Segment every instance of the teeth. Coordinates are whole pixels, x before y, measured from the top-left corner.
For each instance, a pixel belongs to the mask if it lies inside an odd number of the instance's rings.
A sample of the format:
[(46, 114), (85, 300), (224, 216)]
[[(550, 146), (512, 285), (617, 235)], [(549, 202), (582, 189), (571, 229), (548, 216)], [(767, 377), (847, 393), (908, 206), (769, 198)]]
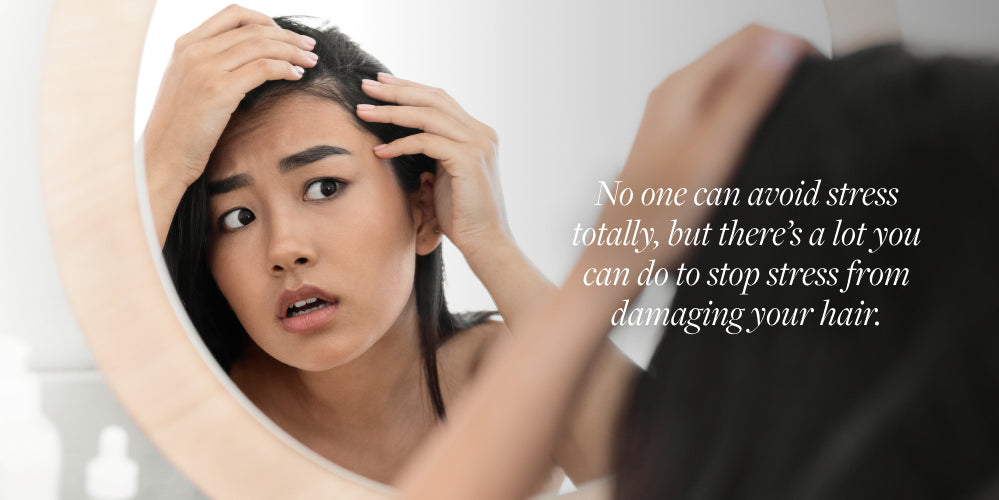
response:
[(293, 307), (302, 307), (308, 304), (315, 303), (318, 299), (314, 297), (308, 299), (302, 300), (294, 303)]
[[(294, 317), (310, 313), (329, 306), (332, 304), (324, 301), (322, 304), (306, 309), (295, 311), (290, 311), (287, 317)], [(311, 298), (306, 301), (302, 301), (295, 303), (295, 307), (300, 307), (308, 303), (314, 303), (319, 299)]]

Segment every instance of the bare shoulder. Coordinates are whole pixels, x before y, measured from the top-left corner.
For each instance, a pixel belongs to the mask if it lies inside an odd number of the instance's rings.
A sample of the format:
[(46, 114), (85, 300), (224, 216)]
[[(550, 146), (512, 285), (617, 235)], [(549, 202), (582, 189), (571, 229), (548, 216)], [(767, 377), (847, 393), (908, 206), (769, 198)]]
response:
[(499, 340), (510, 335), (509, 331), (504, 322), (500, 320), (486, 320), (479, 324), (458, 332), (438, 349), (438, 366), (446, 400), (449, 394), (453, 396), (477, 373), (482, 361)]
[(438, 351), (439, 363), (452, 365), (452, 369), (460, 367), (459, 372), (464, 372), (468, 375), (474, 374), (482, 360), (499, 339), (511, 334), (503, 321), (490, 319), (469, 328), (458, 332), (441, 346)]

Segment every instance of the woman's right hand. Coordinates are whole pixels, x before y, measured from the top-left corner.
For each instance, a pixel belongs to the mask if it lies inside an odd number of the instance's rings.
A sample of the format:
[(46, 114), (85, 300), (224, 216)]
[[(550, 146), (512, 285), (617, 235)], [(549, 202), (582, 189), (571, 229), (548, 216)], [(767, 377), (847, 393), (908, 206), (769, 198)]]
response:
[[(707, 221), (713, 207), (693, 202), (694, 192), (700, 188), (710, 189), (728, 186), (740, 159), (757, 127), (773, 104), (798, 61), (806, 55), (819, 56), (818, 52), (805, 40), (758, 25), (749, 25), (714, 47), (696, 61), (665, 79), (650, 94), (641, 123), (624, 168), (619, 177), (619, 189), (630, 188), (636, 193), (642, 193), (645, 188), (686, 188), (686, 203), (665, 207), (653, 205), (645, 206), (637, 201), (628, 205), (605, 202), (600, 221), (610, 227), (623, 226), (629, 218), (657, 228), (669, 228), (673, 219), (679, 227), (699, 227)], [(654, 257), (660, 265), (675, 266), (686, 250), (686, 246), (658, 244), (655, 251), (643, 254), (612, 247), (589, 246), (580, 262), (612, 262), (621, 267), (643, 265)]]
[(162, 82), (144, 134), (144, 152), (151, 204), (158, 237), (162, 246), (174, 212), (184, 191), (201, 175), (216, 144), (230, 117), (246, 93), (269, 80), (299, 80), (306, 69), (314, 66), (318, 58), (311, 51), (316, 43), (312, 39), (278, 27), (272, 19), (264, 14), (235, 5), (230, 5), (178, 40)]

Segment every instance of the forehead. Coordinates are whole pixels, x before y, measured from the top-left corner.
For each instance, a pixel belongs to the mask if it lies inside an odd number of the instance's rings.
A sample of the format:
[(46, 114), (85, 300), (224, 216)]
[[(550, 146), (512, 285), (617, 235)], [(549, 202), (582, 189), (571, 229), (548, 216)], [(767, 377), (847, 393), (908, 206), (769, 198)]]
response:
[(207, 169), (208, 178), (212, 180), (260, 165), (275, 165), (280, 159), (318, 145), (333, 145), (355, 152), (369, 150), (380, 141), (375, 136), (360, 126), (356, 118), (339, 104), (330, 100), (304, 94), (293, 94), (280, 97), (259, 108), (236, 116), (227, 126), (219, 140)]

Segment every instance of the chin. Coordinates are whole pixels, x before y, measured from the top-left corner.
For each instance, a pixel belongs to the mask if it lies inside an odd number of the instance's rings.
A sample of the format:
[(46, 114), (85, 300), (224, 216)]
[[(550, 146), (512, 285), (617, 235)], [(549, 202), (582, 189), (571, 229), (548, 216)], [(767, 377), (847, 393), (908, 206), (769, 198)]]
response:
[(322, 345), (317, 345), (310, 343), (306, 346), (300, 346), (292, 351), (285, 351), (279, 356), (270, 355), (283, 363), (303, 371), (312, 372), (321, 372), (330, 370), (347, 364), (362, 356), (371, 345), (360, 345), (356, 342), (340, 342), (326, 342)]

